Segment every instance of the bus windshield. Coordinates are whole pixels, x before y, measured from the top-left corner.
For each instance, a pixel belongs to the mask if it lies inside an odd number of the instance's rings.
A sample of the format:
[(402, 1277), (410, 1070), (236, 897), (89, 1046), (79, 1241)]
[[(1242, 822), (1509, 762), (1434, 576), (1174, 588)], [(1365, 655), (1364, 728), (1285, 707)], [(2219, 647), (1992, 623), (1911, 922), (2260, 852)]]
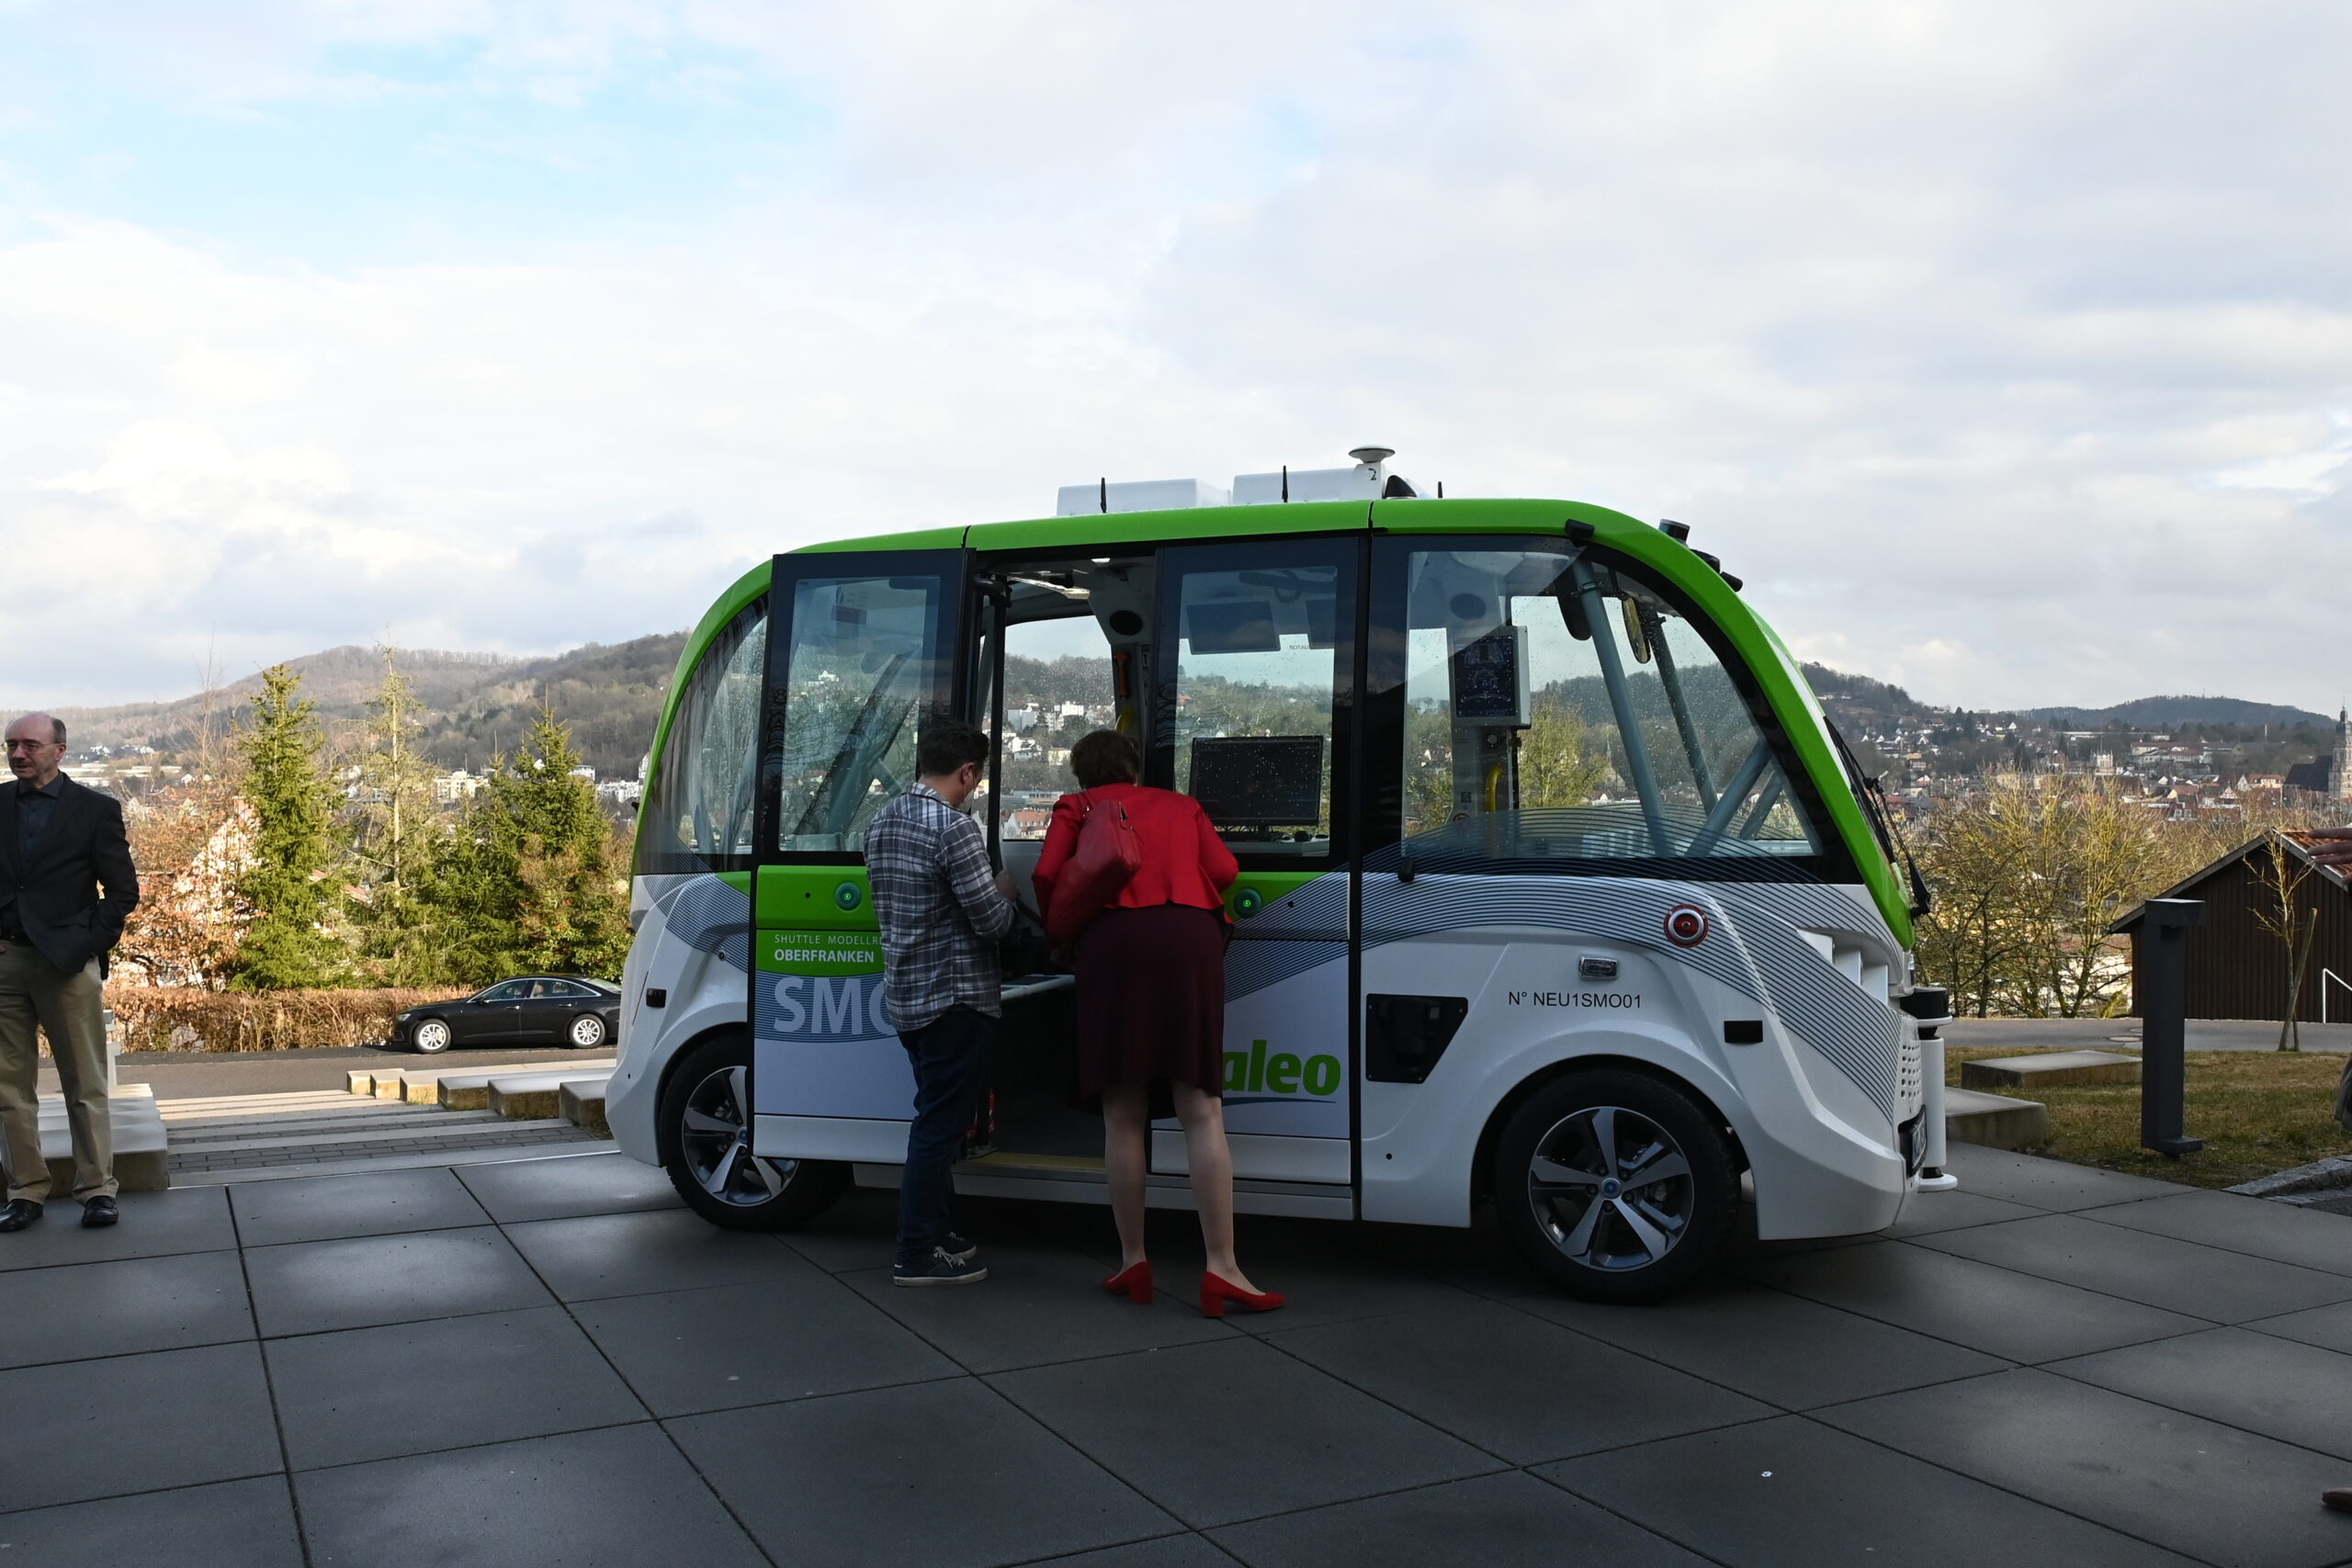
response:
[(1404, 809), (1407, 850), (1519, 861), (1812, 855), (1820, 846), (1767, 739), (1716, 648), (1656, 590), (1589, 556), (1548, 547), (1521, 550), (1422, 550), (1408, 555)]

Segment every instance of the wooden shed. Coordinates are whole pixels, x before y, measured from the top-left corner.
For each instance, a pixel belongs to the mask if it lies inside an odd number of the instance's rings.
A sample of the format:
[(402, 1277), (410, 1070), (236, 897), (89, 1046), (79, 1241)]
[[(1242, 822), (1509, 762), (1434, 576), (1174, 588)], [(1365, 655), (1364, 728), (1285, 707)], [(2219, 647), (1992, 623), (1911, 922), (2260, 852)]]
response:
[[(2296, 896), (2298, 922), (2318, 919), (2296, 1016), (2303, 1021), (2352, 1021), (2352, 884), (2340, 870), (2314, 863), (2306, 841), (2292, 832), (2264, 834), (2197, 872), (2160, 897), (2201, 901), (2206, 905), (2205, 922), (2188, 934), (2186, 1013), (2188, 1018), (2278, 1020), (2283, 1016), (2289, 956), (2278, 935), (2261, 922), (2262, 912), (2277, 918), (2278, 900), (2272, 874), (2274, 853), (2289, 856), (2290, 875), (2301, 875)], [(2135, 910), (2109, 929), (2132, 937), (2136, 964), (2142, 911)]]

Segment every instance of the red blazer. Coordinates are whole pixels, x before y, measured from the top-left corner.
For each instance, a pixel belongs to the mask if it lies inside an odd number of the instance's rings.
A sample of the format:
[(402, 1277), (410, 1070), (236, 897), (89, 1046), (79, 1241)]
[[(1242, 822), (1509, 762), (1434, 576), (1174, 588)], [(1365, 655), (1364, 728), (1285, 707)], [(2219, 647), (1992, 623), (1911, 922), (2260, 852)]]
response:
[(1133, 784), (1104, 785), (1082, 795), (1068, 795), (1057, 800), (1033, 878), (1041, 914), (1049, 911), (1054, 879), (1077, 851), (1086, 801), (1098, 808), (1113, 802), (1124, 807), (1139, 838), (1143, 863), (1112, 907), (1148, 908), (1170, 903), (1221, 910), (1223, 891), (1238, 877), (1236, 858), (1216, 835), (1202, 807), (1190, 795)]

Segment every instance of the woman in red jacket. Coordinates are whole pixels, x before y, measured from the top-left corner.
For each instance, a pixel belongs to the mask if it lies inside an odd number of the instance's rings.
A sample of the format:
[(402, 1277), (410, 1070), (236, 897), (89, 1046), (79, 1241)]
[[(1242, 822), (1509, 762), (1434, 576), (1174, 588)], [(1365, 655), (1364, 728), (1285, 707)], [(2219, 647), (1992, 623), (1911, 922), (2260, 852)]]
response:
[(1185, 1130), (1190, 1174), (1207, 1256), (1200, 1299), (1204, 1313), (1221, 1316), (1228, 1302), (1261, 1312), (1282, 1305), (1282, 1295), (1255, 1291), (1235, 1258), (1231, 1159), (1222, 1120), (1226, 928), (1221, 892), (1238, 877), (1238, 865), (1196, 801), (1185, 795), (1138, 785), (1139, 754), (1132, 739), (1106, 729), (1091, 733), (1073, 746), (1069, 763), (1084, 793), (1057, 801), (1034, 875), (1040, 910), (1049, 914), (1056, 877), (1075, 853), (1087, 813), (1114, 806), (1125, 811), (1139, 840), (1142, 864), (1116, 899), (1087, 923), (1073, 946), (1077, 994), (1079, 1093), (1089, 1101), (1099, 1096), (1105, 1122), (1105, 1165), (1124, 1265), (1103, 1288), (1146, 1304), (1153, 1296), (1144, 1224), (1148, 1123), (1173, 1113)]

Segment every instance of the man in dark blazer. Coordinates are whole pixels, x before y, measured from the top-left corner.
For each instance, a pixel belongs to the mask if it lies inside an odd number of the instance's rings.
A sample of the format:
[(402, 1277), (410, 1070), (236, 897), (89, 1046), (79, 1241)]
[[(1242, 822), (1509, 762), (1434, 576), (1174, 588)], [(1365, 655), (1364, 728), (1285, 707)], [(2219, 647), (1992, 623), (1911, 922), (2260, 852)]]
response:
[(102, 986), (107, 955), (141, 896), (119, 801), (74, 783), (60, 772), (66, 747), (65, 725), (47, 714), (29, 714), (6, 726), (6, 760), (14, 783), (0, 784), (0, 1134), (4, 1134), (8, 1178), (6, 1203), (0, 1207), (0, 1232), (18, 1232), (40, 1219), (52, 1183), (40, 1146), (38, 1099), (38, 1032), (46, 1032), (67, 1108), (74, 1162), (74, 1196), (82, 1202), (84, 1226), (113, 1225), (119, 1217), (113, 1170)]

